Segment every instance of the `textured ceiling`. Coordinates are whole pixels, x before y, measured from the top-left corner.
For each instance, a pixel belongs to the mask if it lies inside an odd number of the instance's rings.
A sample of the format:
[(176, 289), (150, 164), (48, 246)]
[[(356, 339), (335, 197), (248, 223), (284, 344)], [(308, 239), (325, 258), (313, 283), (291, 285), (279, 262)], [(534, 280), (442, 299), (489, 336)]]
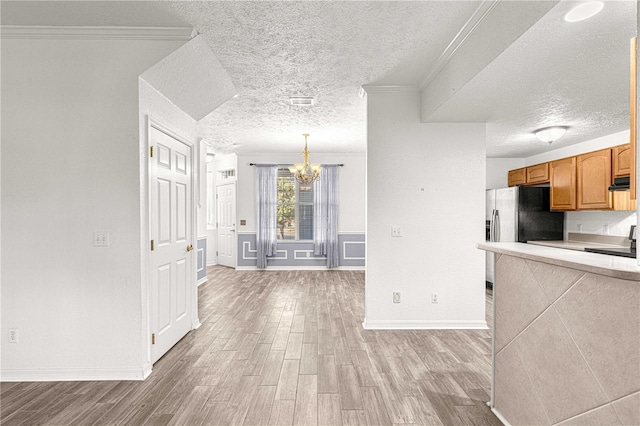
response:
[[(360, 85), (418, 85), (481, 3), (477, 1), (363, 2), (336, 2), (146, 1), (1, 2), (2, 24), (53, 25), (193, 26), (205, 38), (238, 89), (239, 95), (199, 122), (199, 133), (220, 152), (298, 152), (302, 146), (302, 133), (311, 133), (308, 146), (311, 152), (364, 152), (366, 145), (366, 100), (357, 96)], [(636, 1), (607, 1), (602, 13), (585, 22), (566, 24), (561, 17), (575, 1), (560, 2), (471, 79), (428, 117), (428, 121), (487, 122), (487, 151), (489, 156), (524, 157), (628, 128), (628, 41), (636, 32)], [(531, 131), (554, 123), (572, 126), (566, 136), (551, 147), (536, 140)], [(308, 108), (288, 106), (288, 96), (316, 96), (317, 104)], [(505, 25), (519, 25), (516, 21), (495, 27), (495, 36), (501, 38)]]
[[(477, 6), (472, 2), (403, 2), (399, 3), (373, 2), (174, 2), (170, 6), (180, 18), (193, 24), (198, 32), (204, 35), (236, 85), (240, 94), (200, 122), (200, 132), (219, 150), (264, 152), (300, 150), (303, 139), (301, 133), (310, 133), (309, 143), (311, 152), (364, 152), (366, 144), (366, 99), (358, 97), (359, 87), (364, 84), (416, 84), (431, 62), (435, 61)], [(294, 107), (289, 105), (288, 96), (314, 96), (317, 104), (312, 107)]]
[[(614, 1), (607, 2), (602, 12), (589, 20), (576, 23), (564, 23), (563, 16), (576, 3), (562, 2), (557, 5), (460, 90), (443, 106), (429, 117), (430, 121), (456, 121), (487, 122), (487, 155), (491, 157), (526, 157), (550, 150), (628, 129), (629, 125), (629, 41), (636, 33), (636, 1)], [(538, 140), (532, 132), (537, 129), (555, 125), (569, 126), (568, 133), (550, 146)]]

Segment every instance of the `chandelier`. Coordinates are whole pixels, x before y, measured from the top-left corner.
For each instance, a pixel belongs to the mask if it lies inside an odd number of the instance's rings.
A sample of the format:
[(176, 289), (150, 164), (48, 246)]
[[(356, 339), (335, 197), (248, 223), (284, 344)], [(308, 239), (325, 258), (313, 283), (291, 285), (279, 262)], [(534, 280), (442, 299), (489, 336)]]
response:
[(289, 170), (292, 174), (295, 180), (300, 184), (309, 184), (319, 180), (321, 168), (320, 164), (309, 164), (308, 158), (309, 156), (309, 152), (307, 148), (307, 138), (310, 134), (302, 134), (305, 138), (305, 145), (304, 150), (302, 154), (304, 158), (304, 163), (295, 164), (294, 166), (289, 167)]

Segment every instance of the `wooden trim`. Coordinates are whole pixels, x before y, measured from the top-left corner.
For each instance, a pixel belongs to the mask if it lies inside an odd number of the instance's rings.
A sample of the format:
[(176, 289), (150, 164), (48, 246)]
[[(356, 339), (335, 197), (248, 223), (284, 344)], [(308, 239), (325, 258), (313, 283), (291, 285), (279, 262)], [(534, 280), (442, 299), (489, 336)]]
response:
[(631, 38), (630, 47), (630, 133), (631, 155), (631, 166), (630, 183), (631, 199), (635, 200), (636, 196), (637, 152), (637, 37)]

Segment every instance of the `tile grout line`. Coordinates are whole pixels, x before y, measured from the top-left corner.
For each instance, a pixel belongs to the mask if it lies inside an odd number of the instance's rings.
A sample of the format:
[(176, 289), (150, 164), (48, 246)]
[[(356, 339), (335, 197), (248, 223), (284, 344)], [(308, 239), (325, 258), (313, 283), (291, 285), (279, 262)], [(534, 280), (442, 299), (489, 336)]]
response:
[(526, 375), (531, 385), (534, 390), (536, 398), (541, 406), (549, 425), (553, 424), (549, 416), (547, 409), (540, 398), (540, 395), (530, 375), (520, 352), (517, 347), (514, 348), (523, 367)]
[[(600, 388), (608, 403), (602, 404), (602, 406), (610, 404), (611, 400), (610, 396), (607, 393), (591, 366), (577, 342), (575, 340), (563, 318), (559, 311), (554, 306), (554, 310), (565, 330), (569, 336), (572, 342), (578, 351), (593, 377)], [(616, 411), (616, 417), (622, 422)]]
[[(514, 342), (517, 339), (529, 328), (543, 315), (554, 306), (556, 302), (560, 300), (564, 295), (581, 281), (582, 281), (587, 274), (585, 273), (573, 284), (564, 292), (557, 298), (546, 308), (539, 314), (534, 318), (515, 336), (501, 349), (496, 353), (496, 355), (501, 352)], [(533, 272), (529, 267), (528, 264), (526, 264), (535, 280), (537, 285), (541, 288)], [(547, 295), (542, 288), (543, 294)], [(495, 298), (495, 292), (494, 295)]]

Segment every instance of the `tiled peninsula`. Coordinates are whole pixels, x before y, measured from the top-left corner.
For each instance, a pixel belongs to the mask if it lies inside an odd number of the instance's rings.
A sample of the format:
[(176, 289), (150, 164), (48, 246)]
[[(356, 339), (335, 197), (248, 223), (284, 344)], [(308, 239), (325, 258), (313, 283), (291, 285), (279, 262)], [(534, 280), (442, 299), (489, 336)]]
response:
[(489, 404), (506, 425), (640, 425), (640, 270), (635, 259), (631, 259), (518, 243), (480, 243), (478, 248), (496, 253), (495, 260), (492, 399)]

